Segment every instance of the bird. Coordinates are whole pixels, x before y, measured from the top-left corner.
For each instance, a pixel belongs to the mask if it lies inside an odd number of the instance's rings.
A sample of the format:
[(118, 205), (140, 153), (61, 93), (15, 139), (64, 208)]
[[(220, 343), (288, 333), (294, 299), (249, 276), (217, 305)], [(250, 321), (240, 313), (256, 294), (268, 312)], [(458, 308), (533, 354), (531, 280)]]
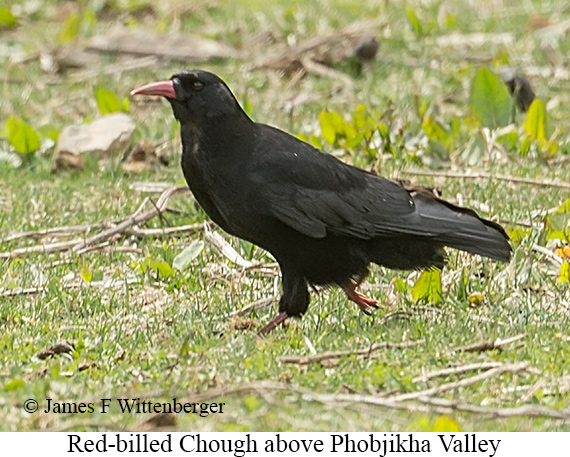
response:
[(368, 276), (370, 263), (397, 270), (442, 268), (446, 259), (445, 246), (507, 263), (512, 253), (508, 235), (499, 223), (481, 218), (471, 209), (456, 206), (421, 188), (402, 184), (350, 165), (278, 128), (253, 121), (243, 110), (227, 84), (219, 76), (204, 70), (184, 70), (165, 80), (144, 85), (131, 91), (131, 95), (152, 95), (166, 97), (180, 126), (182, 146), (181, 167), (190, 190), (201, 207), (216, 224), (228, 233), (248, 241), (271, 253), (280, 266), (282, 288), (277, 315), (258, 331), (263, 337), (291, 317), (300, 317), (306, 313), (310, 300), (309, 288), (339, 286), (349, 299), (367, 314), (379, 306), (377, 301), (359, 292), (357, 288)]

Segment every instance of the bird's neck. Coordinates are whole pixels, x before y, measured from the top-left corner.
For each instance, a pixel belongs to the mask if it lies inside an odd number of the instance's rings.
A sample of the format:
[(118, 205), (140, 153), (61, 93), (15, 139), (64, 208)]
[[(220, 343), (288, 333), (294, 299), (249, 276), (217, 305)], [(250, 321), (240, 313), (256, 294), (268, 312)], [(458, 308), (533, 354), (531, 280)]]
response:
[(202, 124), (181, 124), (181, 135), (183, 147), (183, 154), (192, 154), (199, 161), (198, 156), (205, 156), (201, 160), (229, 158), (234, 155), (238, 151), (247, 151), (248, 148), (238, 147), (251, 140), (252, 126), (253, 122), (245, 115), (239, 118), (232, 116), (229, 120), (221, 116), (216, 118), (210, 119)]

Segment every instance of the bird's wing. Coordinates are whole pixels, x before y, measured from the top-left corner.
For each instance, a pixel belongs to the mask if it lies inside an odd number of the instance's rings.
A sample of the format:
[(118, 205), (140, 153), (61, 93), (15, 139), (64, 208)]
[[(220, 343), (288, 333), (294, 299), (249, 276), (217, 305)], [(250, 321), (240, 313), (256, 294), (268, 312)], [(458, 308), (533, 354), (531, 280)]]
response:
[(314, 238), (322, 238), (329, 234), (352, 236), (363, 239), (369, 239), (382, 234), (410, 233), (425, 232), (418, 226), (421, 222), (410, 194), (398, 184), (348, 165), (279, 130), (260, 125), (260, 144), (271, 144), (273, 149), (256, 154), (255, 169), (251, 175), (257, 177), (259, 191), (263, 194), (264, 205), (273, 216), (301, 233)]
[(259, 137), (263, 141), (257, 144), (271, 144), (274, 149), (256, 155), (256, 174), (260, 179), (257, 186), (262, 193), (265, 210), (285, 224), (310, 237), (322, 238), (330, 234), (353, 237), (366, 240), (378, 237), (405, 234), (431, 238), (435, 242), (501, 260), (509, 260), (511, 249), (507, 242), (508, 236), (498, 224), (481, 219), (472, 210), (461, 208), (439, 199), (428, 192), (420, 189), (406, 188), (396, 183), (348, 165), (325, 153), (281, 131), (261, 125)]

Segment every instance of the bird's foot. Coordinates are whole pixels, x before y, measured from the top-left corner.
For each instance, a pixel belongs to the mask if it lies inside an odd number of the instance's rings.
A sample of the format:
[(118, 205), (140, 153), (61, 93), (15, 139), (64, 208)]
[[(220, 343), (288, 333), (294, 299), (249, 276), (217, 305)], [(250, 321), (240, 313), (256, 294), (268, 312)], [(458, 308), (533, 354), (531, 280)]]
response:
[(351, 286), (343, 288), (343, 292), (344, 291), (348, 299), (356, 303), (365, 314), (371, 314), (371, 310), (368, 308), (379, 308), (378, 302), (375, 300), (367, 297), (361, 293), (356, 290), (356, 284), (352, 284)]
[(279, 325), (284, 323), (289, 317), (287, 313), (285, 312), (281, 312), (267, 324), (260, 330), (258, 331), (257, 335), (260, 336), (265, 336), (275, 329)]

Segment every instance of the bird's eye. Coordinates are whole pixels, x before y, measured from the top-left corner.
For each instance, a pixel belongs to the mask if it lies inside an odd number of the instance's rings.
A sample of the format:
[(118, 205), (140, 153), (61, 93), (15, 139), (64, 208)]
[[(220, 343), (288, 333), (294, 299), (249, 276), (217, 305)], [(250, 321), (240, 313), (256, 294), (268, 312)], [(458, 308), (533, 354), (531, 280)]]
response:
[(199, 81), (194, 81), (191, 83), (191, 87), (194, 91), (198, 91), (202, 89), (203, 87), (203, 83)]

